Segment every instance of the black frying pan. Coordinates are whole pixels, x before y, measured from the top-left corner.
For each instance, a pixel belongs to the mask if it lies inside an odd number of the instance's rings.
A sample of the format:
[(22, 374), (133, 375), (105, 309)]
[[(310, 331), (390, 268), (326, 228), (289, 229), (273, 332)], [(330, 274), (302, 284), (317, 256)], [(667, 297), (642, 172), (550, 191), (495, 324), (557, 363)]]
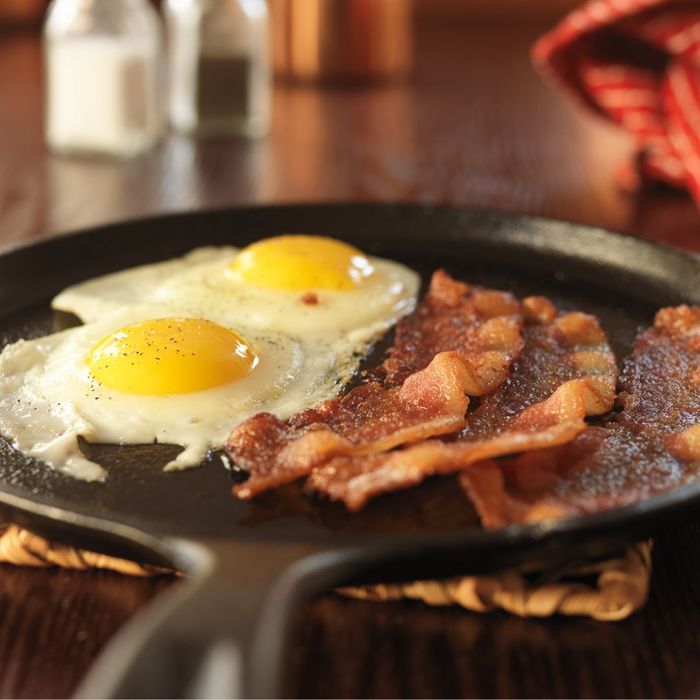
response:
[[(64, 542), (154, 564), (173, 565), (191, 574), (187, 583), (179, 584), (120, 633), (80, 688), (82, 696), (139, 697), (272, 696), (278, 693), (287, 619), (300, 598), (332, 585), (448, 576), (518, 566), (535, 569), (602, 555), (639, 539), (700, 508), (700, 482), (627, 508), (550, 524), (481, 532), (470, 504), (451, 478), (434, 479), (411, 491), (380, 497), (359, 514), (348, 515), (343, 507), (309, 498), (296, 485), (246, 504), (231, 497), (230, 488), (236, 475), (215, 455), (201, 468), (167, 475), (159, 469), (172, 455), (176, 446), (91, 447), (110, 470), (105, 484), (77, 482), (27, 459), (0, 442), (0, 512), (6, 518)], [(317, 205), (212, 211), (128, 222), (52, 240), (0, 255), (0, 337), (5, 341), (49, 333), (59, 321), (49, 309), (48, 300), (63, 287), (86, 278), (136, 264), (165, 259), (204, 244), (244, 244), (261, 237), (286, 232), (326, 234), (351, 241), (366, 252), (403, 261), (426, 276), (439, 265), (463, 279), (514, 290), (517, 294), (545, 293), (563, 306), (598, 313), (619, 356), (628, 352), (639, 328), (649, 323), (658, 306), (683, 302), (700, 303), (700, 260), (688, 254), (579, 225), (470, 210), (402, 205)]]

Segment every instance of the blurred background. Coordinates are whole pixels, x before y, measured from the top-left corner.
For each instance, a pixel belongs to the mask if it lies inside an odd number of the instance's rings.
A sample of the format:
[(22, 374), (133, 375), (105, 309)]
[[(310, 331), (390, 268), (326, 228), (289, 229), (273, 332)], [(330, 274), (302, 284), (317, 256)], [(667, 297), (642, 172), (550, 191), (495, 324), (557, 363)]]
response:
[[(135, 158), (92, 157), (57, 141), (52, 149), (47, 146), (46, 77), (41, 30), (47, 7), (46, 0), (1, 0), (0, 5), (0, 233), (2, 245), (115, 220), (168, 211), (239, 204), (335, 200), (412, 201), (469, 205), (548, 215), (653, 236), (662, 200), (664, 217), (673, 219), (669, 242), (683, 242), (686, 229), (697, 224), (695, 209), (685, 196), (663, 191), (653, 200), (634, 198), (618, 186), (619, 164), (633, 161), (634, 139), (611, 124), (584, 111), (543, 82), (529, 59), (532, 44), (577, 4), (574, 0), (311, 0), (269, 0), (269, 54), (277, 76), (256, 120), (235, 126), (227, 136), (196, 119), (209, 103), (203, 91), (196, 101), (184, 86), (179, 105), (170, 105), (170, 128), (154, 129)], [(82, 129), (92, 123), (72, 99), (64, 98), (65, 111)], [(192, 44), (165, 33), (171, 51)], [(220, 65), (215, 61), (206, 70), (215, 86)], [(355, 42), (359, 26), (368, 34), (360, 51)], [(235, 109), (214, 100), (207, 110)], [(152, 3), (163, 19), (166, 1)], [(353, 7), (354, 31), (347, 21)]]
[[(575, 5), (575, 0), (533, 0), (527, 3), (520, 0), (416, 0), (417, 10), (423, 15), (467, 14), (517, 18), (534, 13), (550, 14), (563, 13), (566, 9)], [(6, 30), (10, 27), (38, 27), (50, 0), (3, 0), (0, 10), (0, 20)], [(160, 0), (151, 0), (157, 8), (162, 4)]]

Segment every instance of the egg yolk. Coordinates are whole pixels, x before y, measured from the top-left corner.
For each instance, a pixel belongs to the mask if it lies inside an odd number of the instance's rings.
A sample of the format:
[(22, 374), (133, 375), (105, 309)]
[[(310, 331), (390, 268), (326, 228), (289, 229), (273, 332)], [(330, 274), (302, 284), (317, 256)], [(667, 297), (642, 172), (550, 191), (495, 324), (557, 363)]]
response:
[(361, 251), (346, 243), (325, 237), (305, 235), (285, 235), (259, 241), (245, 248), (235, 257), (230, 266), (230, 273), (236, 280), (278, 290), (300, 291), (312, 289), (347, 291), (361, 284), (374, 270), (369, 260)]
[(134, 323), (114, 331), (95, 346), (87, 360), (91, 374), (100, 383), (110, 388), (131, 394), (148, 395), (165, 395), (201, 391), (229, 383), (247, 375), (257, 363), (257, 358), (246, 341), (233, 331), (207, 320), (190, 318), (165, 318)]

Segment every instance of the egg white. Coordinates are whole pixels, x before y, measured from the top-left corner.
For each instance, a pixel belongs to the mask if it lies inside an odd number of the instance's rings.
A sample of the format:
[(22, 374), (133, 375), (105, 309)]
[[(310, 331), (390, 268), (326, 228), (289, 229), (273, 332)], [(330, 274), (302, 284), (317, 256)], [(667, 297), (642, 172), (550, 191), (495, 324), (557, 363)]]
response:
[(306, 338), (336, 336), (353, 333), (356, 337), (370, 339), (379, 327), (385, 330), (414, 308), (420, 282), (417, 274), (405, 266), (395, 262), (378, 258), (369, 258), (375, 272), (354, 288), (345, 291), (308, 289), (316, 296), (316, 304), (304, 300), (304, 292), (276, 290), (240, 282), (229, 273), (229, 265), (239, 250), (231, 247), (207, 247), (195, 249), (183, 257), (151, 265), (144, 265), (90, 280), (67, 288), (52, 301), (53, 308), (76, 314), (83, 321), (95, 320), (112, 311), (130, 306), (161, 305), (183, 315), (226, 321), (226, 325), (268, 329), (293, 336)]
[(143, 444), (155, 441), (183, 445), (183, 451), (164, 468), (171, 470), (200, 465), (209, 449), (222, 447), (233, 426), (259, 411), (269, 411), (283, 418), (335, 395), (354, 371), (366, 346), (349, 337), (309, 342), (274, 332), (237, 325), (234, 329), (250, 342), (259, 358), (257, 366), (244, 378), (206, 391), (160, 396), (133, 395), (111, 389), (96, 382), (90, 373), (86, 358), (97, 343), (114, 330), (138, 321), (167, 316), (167, 309), (152, 307), (146, 311), (129, 309), (108, 313), (100, 320), (34, 340), (21, 340), (6, 347), (0, 354), (0, 434), (22, 452), (74, 477), (86, 480), (103, 480), (107, 474), (103, 468), (83, 455), (79, 446), (78, 436), (90, 442), (121, 444)]
[[(14, 343), (0, 352), (0, 433), (19, 450), (79, 479), (104, 480), (105, 470), (80, 452), (78, 436), (94, 443), (141, 444), (155, 441), (180, 444), (184, 449), (165, 469), (179, 469), (200, 465), (209, 449), (221, 447), (234, 426), (259, 411), (269, 411), (283, 418), (336, 395), (357, 368), (372, 342), (414, 307), (419, 285), (418, 275), (404, 266), (387, 260), (369, 258), (375, 272), (349, 291), (312, 290), (316, 303), (309, 303), (302, 292), (269, 289), (239, 282), (230, 274), (229, 265), (239, 250), (228, 246), (198, 248), (181, 257), (150, 265), (139, 266), (79, 283), (61, 292), (52, 302), (53, 308), (74, 313), (86, 324), (39, 339)], [(234, 330), (253, 345), (260, 363), (243, 379), (206, 391), (166, 396), (131, 395), (102, 386), (92, 378), (85, 360), (94, 346), (113, 330), (142, 320), (168, 317), (203, 318)]]
[(156, 263), (140, 265), (90, 279), (71, 286), (60, 292), (51, 302), (52, 308), (74, 314), (85, 323), (99, 320), (112, 313), (122, 311), (127, 308), (148, 306), (158, 301), (160, 288), (189, 270), (209, 264), (223, 257), (231, 259), (237, 254), (238, 248), (227, 247), (203, 247), (195, 249), (183, 256)]

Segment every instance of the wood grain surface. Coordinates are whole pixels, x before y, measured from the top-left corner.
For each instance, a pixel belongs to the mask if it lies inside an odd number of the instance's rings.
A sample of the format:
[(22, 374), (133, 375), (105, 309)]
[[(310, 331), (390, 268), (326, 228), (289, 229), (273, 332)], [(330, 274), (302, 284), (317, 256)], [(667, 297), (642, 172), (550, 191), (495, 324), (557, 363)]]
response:
[[(195, 143), (171, 134), (154, 152), (138, 161), (119, 163), (61, 158), (47, 154), (42, 141), (41, 53), (37, 36), (12, 34), (0, 38), (0, 244), (3, 248), (100, 223), (162, 212), (241, 203), (354, 200), (454, 203), (540, 214), (593, 224), (700, 251), (700, 216), (685, 194), (656, 188), (630, 195), (617, 187), (616, 168), (630, 157), (634, 144), (616, 129), (575, 109), (542, 83), (530, 67), (527, 48), (552, 21), (498, 23), (450, 15), (448, 20), (419, 22), (416, 75), (410, 82), (353, 88), (280, 85), (275, 90), (273, 132), (263, 141)], [(375, 604), (325, 595), (300, 611), (290, 662), (288, 692), (294, 696), (419, 697), (633, 697), (700, 696), (700, 527), (693, 526), (658, 537), (650, 603), (644, 610), (625, 622), (606, 624), (583, 620), (522, 620), (501, 614), (475, 615), (452, 609), (431, 609), (417, 603)], [(113, 574), (0, 568), (0, 697), (66, 697), (115, 630), (170, 582), (166, 579), (134, 580)]]

